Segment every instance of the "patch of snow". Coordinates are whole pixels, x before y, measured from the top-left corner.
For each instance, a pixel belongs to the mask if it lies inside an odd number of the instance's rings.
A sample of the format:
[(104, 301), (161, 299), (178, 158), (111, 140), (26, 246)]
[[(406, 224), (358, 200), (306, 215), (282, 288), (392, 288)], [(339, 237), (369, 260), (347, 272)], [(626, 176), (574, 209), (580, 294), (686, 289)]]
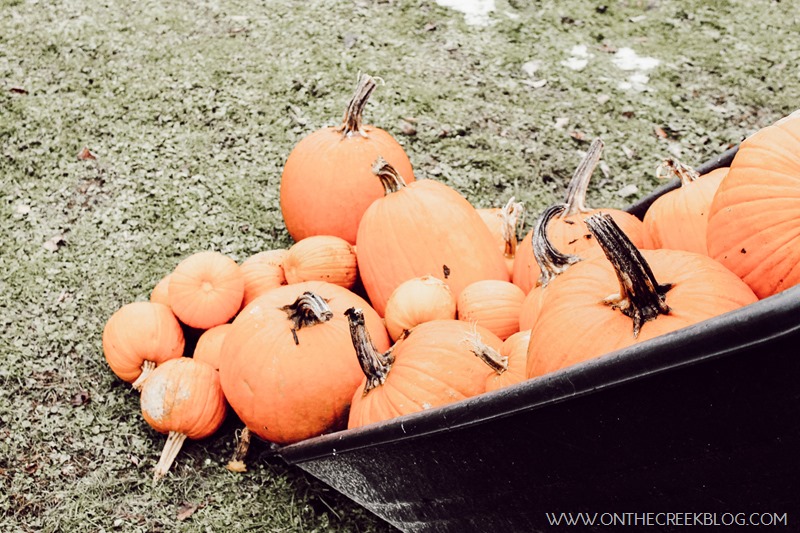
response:
[(633, 90), (639, 92), (646, 91), (649, 80), (647, 72), (655, 68), (660, 64), (660, 60), (656, 58), (639, 56), (632, 48), (624, 47), (617, 50), (611, 62), (619, 69), (627, 72), (631, 72), (627, 80), (619, 82), (618, 87), (623, 90)]
[(588, 51), (588, 47), (585, 45), (575, 45), (570, 51), (570, 57), (567, 59), (561, 62), (561, 64), (573, 70), (579, 71), (584, 69), (588, 65), (589, 59), (593, 56)]
[(436, 0), (436, 3), (441, 6), (451, 8), (464, 14), (466, 24), (474, 26), (487, 26), (492, 22), (489, 14), (495, 10), (495, 0)]

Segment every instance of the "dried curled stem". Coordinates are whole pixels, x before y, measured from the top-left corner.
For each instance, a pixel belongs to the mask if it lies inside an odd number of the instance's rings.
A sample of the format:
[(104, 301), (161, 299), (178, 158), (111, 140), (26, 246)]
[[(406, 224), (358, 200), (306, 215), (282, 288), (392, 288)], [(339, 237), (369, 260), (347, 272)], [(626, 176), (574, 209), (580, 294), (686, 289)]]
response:
[(592, 142), (586, 154), (573, 175), (569, 183), (564, 203), (569, 207), (562, 213), (561, 217), (564, 218), (574, 215), (591, 211), (591, 209), (585, 206), (585, 200), (589, 182), (594, 171), (600, 161), (604, 145), (603, 141), (598, 138)]
[(674, 176), (679, 178), (683, 187), (691, 183), (700, 177), (699, 173), (691, 167), (682, 163), (674, 158), (668, 158), (663, 160), (656, 170), (656, 177), (659, 179), (668, 179)]
[(382, 156), (378, 156), (372, 167), (372, 171), (380, 180), (384, 188), (386, 195), (396, 192), (407, 186), (406, 182), (393, 166), (386, 161)]
[(363, 310), (351, 307), (345, 311), (349, 325), (351, 337), (362, 370), (367, 379), (363, 394), (365, 395), (374, 388), (384, 384), (394, 361), (392, 353), (393, 347), (383, 353), (379, 352), (372, 342), (366, 327)]
[(377, 85), (375, 78), (367, 74), (361, 74), (358, 81), (355, 91), (346, 109), (342, 125), (339, 128), (343, 137), (350, 137), (354, 135), (358, 135), (362, 137), (368, 137), (362, 126), (362, 115), (367, 102), (370, 96)]

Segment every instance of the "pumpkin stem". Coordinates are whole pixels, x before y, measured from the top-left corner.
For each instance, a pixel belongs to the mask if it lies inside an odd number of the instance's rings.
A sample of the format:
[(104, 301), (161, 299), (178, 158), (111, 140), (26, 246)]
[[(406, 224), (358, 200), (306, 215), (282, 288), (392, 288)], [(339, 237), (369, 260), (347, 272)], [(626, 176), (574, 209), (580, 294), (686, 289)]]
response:
[(503, 222), (502, 229), (502, 235), (505, 242), (504, 256), (512, 260), (515, 256), (518, 239), (517, 236), (517, 228), (520, 217), (524, 210), (522, 202), (514, 202), (514, 197), (511, 197), (504, 207), (500, 210), (500, 216)]
[(384, 188), (386, 195), (396, 192), (407, 186), (406, 183), (393, 166), (386, 161), (382, 156), (378, 156), (372, 167), (372, 171), (380, 180)]
[(499, 375), (508, 370), (508, 356), (503, 356), (491, 347), (482, 342), (480, 334), (477, 330), (474, 322), (472, 331), (468, 333), (464, 341), (475, 355), (491, 368)]
[(363, 372), (367, 379), (363, 394), (366, 395), (369, 391), (385, 382), (394, 360), (392, 353), (393, 347), (383, 353), (379, 352), (372, 342), (366, 328), (363, 310), (351, 307), (345, 311), (349, 325), (351, 338)]
[(302, 328), (313, 326), (327, 321), (333, 318), (333, 312), (322, 297), (310, 291), (306, 291), (300, 296), (292, 304), (281, 307), (281, 310), (285, 311), (289, 320), (293, 321), (293, 333)]
[(567, 270), (571, 265), (580, 261), (582, 257), (562, 253), (554, 247), (547, 236), (547, 227), (552, 218), (567, 210), (567, 204), (554, 204), (546, 209), (540, 216), (535, 225), (533, 232), (533, 254), (541, 272), (539, 279), (539, 284), (544, 287), (557, 276)]
[(174, 431), (170, 431), (166, 442), (154, 471), (153, 485), (155, 485), (160, 479), (166, 475), (184, 443), (187, 437), (185, 434)]
[(156, 367), (156, 362), (147, 360), (142, 363), (142, 371), (136, 380), (132, 383), (132, 387), (137, 391), (141, 392), (144, 383)]
[(237, 473), (242, 473), (246, 472), (246, 466), (244, 460), (248, 452), (251, 438), (251, 431), (245, 426), (240, 435), (237, 446), (229, 462), (227, 463), (226, 467), (229, 471)]
[(620, 284), (620, 293), (603, 299), (603, 303), (619, 310), (633, 320), (633, 334), (636, 338), (645, 322), (656, 319), (660, 314), (670, 314), (670, 309), (664, 297), (673, 284), (659, 284), (650, 267), (640, 252), (618, 226), (610, 215), (597, 213), (585, 219), (588, 229), (596, 239), (613, 266)]
[(589, 182), (593, 172), (600, 161), (604, 144), (602, 140), (597, 137), (591, 144), (586, 154), (573, 175), (569, 183), (565, 199), (567, 206), (561, 217), (564, 218), (581, 213), (585, 213), (591, 210), (585, 206), (585, 200)]
[(664, 160), (663, 160), (656, 170), (656, 177), (659, 179), (666, 179), (676, 175), (681, 180), (681, 186), (686, 186), (696, 180), (701, 175), (691, 167), (682, 163), (675, 159), (669, 158)]
[(366, 74), (362, 74), (359, 78), (354, 94), (351, 99), (345, 112), (343, 122), (339, 129), (342, 133), (343, 138), (352, 136), (357, 134), (363, 137), (367, 137), (366, 133), (362, 128), (362, 117), (363, 111), (370, 96), (377, 84), (374, 78)]

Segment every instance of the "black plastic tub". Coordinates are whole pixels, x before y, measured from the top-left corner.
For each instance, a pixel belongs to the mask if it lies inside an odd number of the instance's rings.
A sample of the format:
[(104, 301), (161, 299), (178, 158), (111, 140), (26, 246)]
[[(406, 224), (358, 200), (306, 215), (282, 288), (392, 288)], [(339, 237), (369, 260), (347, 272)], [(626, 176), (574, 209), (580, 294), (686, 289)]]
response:
[[(583, 520), (595, 520), (595, 526), (561, 527), (578, 531), (625, 530), (684, 531), (687, 523), (708, 525), (763, 518), (791, 530), (800, 530), (800, 473), (800, 286), (738, 310), (563, 370), (479, 397), (366, 427), (329, 434), (281, 448), (278, 454), (404, 531), (491, 532), (529, 532), (558, 530), (551, 522), (564, 513), (585, 513)], [(731, 153), (699, 170), (730, 164)]]

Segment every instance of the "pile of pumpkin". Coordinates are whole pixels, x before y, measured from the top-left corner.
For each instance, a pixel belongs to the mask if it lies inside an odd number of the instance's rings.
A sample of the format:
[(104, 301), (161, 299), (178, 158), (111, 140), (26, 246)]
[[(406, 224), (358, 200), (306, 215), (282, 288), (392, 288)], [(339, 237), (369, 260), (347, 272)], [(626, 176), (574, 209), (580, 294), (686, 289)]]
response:
[[(664, 161), (660, 171), (680, 176), (681, 186), (657, 199), (642, 221), (621, 210), (586, 208), (585, 197), (590, 178), (601, 157), (602, 141), (593, 142), (572, 178), (564, 202), (546, 208), (520, 243), (517, 235), (522, 206), (511, 199), (503, 208), (476, 209), (459, 192), (433, 179), (415, 180), (409, 159), (399, 144), (383, 129), (362, 124), (362, 111), (376, 84), (372, 77), (362, 76), (340, 127), (320, 129), (301, 140), (287, 159), (281, 181), (281, 208), (288, 231), (296, 243), (287, 250), (265, 250), (240, 263), (215, 251), (199, 252), (185, 259), (153, 289), (150, 301), (126, 304), (109, 318), (103, 334), (103, 350), (112, 371), (140, 391), (142, 415), (153, 428), (170, 435), (155, 471), (156, 480), (166, 473), (185, 438), (204, 438), (219, 429), (229, 405), (244, 424), (243, 445), (251, 432), (275, 444), (291, 443), (340, 429), (357, 427), (446, 404), (533, 378), (747, 305), (800, 282), (800, 116), (790, 116), (743, 141), (730, 169), (720, 169), (703, 176), (676, 161)], [(200, 334), (191, 354), (184, 338)], [(242, 468), (242, 445), (230, 468)]]

